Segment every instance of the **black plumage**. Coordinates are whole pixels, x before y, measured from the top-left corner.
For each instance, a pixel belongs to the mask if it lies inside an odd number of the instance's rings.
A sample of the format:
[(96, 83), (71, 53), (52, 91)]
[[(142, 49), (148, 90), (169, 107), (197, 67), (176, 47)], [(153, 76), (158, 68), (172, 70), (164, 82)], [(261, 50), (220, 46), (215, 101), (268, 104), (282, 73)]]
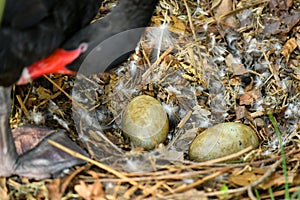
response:
[(100, 5), (101, 1), (97, 0), (20, 0), (6, 0), (6, 3), (0, 33), (0, 85), (8, 86), (16, 82), (19, 78), (24, 67), (29, 65), (40, 59), (44, 58), (64, 43), (69, 38), (79, 30), (88, 25), (97, 13)]
[[(77, 159), (52, 146), (45, 140), (32, 150), (28, 151), (21, 155), (17, 155), (9, 124), (9, 119), (11, 104), (10, 93), (11, 85), (18, 81), (24, 69), (38, 60), (46, 57), (58, 48), (63, 48), (69, 50), (73, 50), (79, 47), (83, 43), (87, 43), (87, 50), (81, 54), (79, 58), (68, 66), (76, 71), (84, 59), (96, 46), (112, 36), (124, 31), (135, 28), (143, 27), (148, 24), (156, 4), (158, 0), (120, 0), (120, 4), (101, 20), (93, 24), (89, 24), (99, 9), (100, 1), (96, 0), (7, 0), (6, 4), (2, 26), (0, 29), (0, 164), (0, 176), (9, 176), (13, 174), (21, 175), (33, 178), (39, 179), (51, 176), (51, 175), (71, 166), (82, 163), (82, 160)], [(64, 132), (60, 131), (58, 133), (50, 135), (50, 139), (58, 142), (80, 153), (84, 153), (84, 151), (69, 139)], [(143, 31), (143, 28), (137, 30), (133, 37), (124, 38), (123, 47), (119, 46), (112, 47), (112, 49), (125, 49), (125, 55), (128, 49), (134, 49)], [(102, 67), (101, 63), (106, 62), (105, 49), (102, 51), (98, 51), (97, 59), (100, 63), (98, 67)], [(88, 70), (91, 67), (88, 62), (83, 68)], [(119, 62), (127, 57), (123, 56)]]

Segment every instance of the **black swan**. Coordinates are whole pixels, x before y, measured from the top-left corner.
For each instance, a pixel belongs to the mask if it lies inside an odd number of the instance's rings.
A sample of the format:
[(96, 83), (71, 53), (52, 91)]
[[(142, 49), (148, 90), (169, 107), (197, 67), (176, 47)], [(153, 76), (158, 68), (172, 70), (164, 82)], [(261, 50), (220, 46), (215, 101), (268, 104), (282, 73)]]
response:
[[(55, 148), (47, 142), (49, 138), (75, 151), (85, 154), (85, 152), (69, 138), (64, 131), (60, 130), (51, 132), (57, 132), (48, 136), (33, 149), (21, 155), (17, 154), (16, 149), (10, 127), (9, 120), (11, 109), (11, 86), (16, 83), (19, 84), (24, 84), (44, 74), (55, 73), (60, 73), (71, 74), (78, 69), (84, 59), (97, 45), (111, 36), (128, 30), (147, 26), (150, 20), (158, 0), (120, 0), (120, 3), (108, 14), (102, 19), (94, 23), (90, 24), (90, 22), (97, 13), (100, 6), (101, 0), (6, 0), (3, 18), (0, 30), (0, 140), (0, 176), (8, 177), (12, 175), (19, 175), (31, 178), (38, 179), (46, 178), (64, 169), (85, 162), (71, 156), (64, 152)], [(143, 29), (138, 29), (137, 34), (126, 42), (132, 50), (136, 46), (140, 38)], [(100, 50), (98, 59), (101, 67), (101, 59), (105, 61), (105, 56), (101, 56)], [(125, 54), (118, 62), (124, 60), (129, 54)], [(89, 71), (89, 66), (88, 64), (83, 67)], [(117, 46), (112, 48), (118, 49), (121, 47)]]

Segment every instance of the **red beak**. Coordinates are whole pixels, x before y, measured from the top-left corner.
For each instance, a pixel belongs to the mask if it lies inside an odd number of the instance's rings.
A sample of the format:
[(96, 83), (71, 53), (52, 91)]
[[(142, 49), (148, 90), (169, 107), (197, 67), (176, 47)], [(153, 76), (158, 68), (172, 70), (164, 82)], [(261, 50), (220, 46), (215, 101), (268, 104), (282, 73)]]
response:
[(36, 62), (33, 64), (29, 66), (24, 68), (21, 76), (18, 82), (16, 83), (19, 85), (23, 85), (43, 75), (54, 73), (58, 73), (72, 75), (76, 74), (77, 73), (66, 68), (66, 66), (76, 60), (82, 52), (86, 51), (87, 47), (87, 43), (82, 43), (77, 49), (73, 50), (67, 51), (63, 49), (59, 49), (55, 50), (52, 54), (45, 58)]

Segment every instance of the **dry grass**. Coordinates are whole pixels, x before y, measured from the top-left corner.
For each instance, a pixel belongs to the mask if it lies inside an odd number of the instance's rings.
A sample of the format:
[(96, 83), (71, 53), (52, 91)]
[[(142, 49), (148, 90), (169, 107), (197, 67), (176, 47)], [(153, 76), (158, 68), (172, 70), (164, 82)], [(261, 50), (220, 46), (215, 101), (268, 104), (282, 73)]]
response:
[[(87, 77), (82, 76), (72, 92), (74, 77), (57, 75), (38, 80), (30, 86), (16, 88), (15, 110), (12, 120), (14, 126), (34, 122), (35, 113), (41, 112), (48, 117), (39, 123), (44, 126), (66, 129), (90, 154), (92, 159), (83, 157), (89, 164), (76, 167), (62, 177), (40, 181), (34, 181), (18, 177), (2, 178), (0, 185), (0, 196), (16, 199), (209, 199), (283, 199), (285, 179), (282, 169), (282, 159), (286, 159), (288, 189), (290, 194), (298, 192), (294, 199), (299, 198), (299, 177), (300, 89), (300, 28), (298, 19), (284, 19), (299, 8), (296, 0), (290, 5), (280, 6), (274, 1), (209, 1), (184, 1), (161, 0), (152, 19), (152, 26), (168, 25), (163, 29), (148, 30), (135, 54), (131, 56), (130, 60), (109, 73)], [(120, 128), (122, 110), (133, 97), (142, 94), (149, 94), (164, 103), (170, 110), (171, 131), (169, 141), (152, 152), (145, 152), (140, 149), (131, 149), (130, 143), (124, 138)], [(227, 121), (239, 121), (253, 128), (261, 140), (259, 149), (249, 148), (229, 156), (201, 163), (189, 161), (187, 155), (188, 145), (199, 131), (215, 124)], [(281, 143), (277, 136), (267, 113), (272, 113), (276, 120), (282, 139)], [(280, 142), (283, 146), (286, 158), (281, 157)], [(59, 120), (54, 120), (54, 114)]]

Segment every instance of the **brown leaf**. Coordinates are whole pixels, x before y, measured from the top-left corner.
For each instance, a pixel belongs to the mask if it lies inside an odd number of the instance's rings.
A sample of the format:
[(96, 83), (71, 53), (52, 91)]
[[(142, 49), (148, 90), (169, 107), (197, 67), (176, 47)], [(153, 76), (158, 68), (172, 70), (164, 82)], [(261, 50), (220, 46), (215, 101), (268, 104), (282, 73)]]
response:
[(241, 75), (247, 73), (247, 71), (243, 64), (238, 60), (236, 59), (239, 59), (235, 57), (231, 54), (228, 54), (228, 56), (226, 56), (225, 61), (227, 68), (228, 66), (229, 72), (230, 70), (233, 74), (234, 75)]
[[(265, 181), (261, 184), (260, 183), (259, 187), (265, 190), (273, 186), (277, 186), (282, 185), (285, 183), (285, 179), (283, 175), (282, 176), (281, 171), (277, 171)], [(293, 182), (293, 177), (294, 179), (295, 174), (289, 174), (288, 177), (288, 182), (291, 183)]]
[(46, 128), (27, 126), (23, 126), (12, 130), (12, 135), (13, 133), (14, 140), (16, 147), (17, 153), (20, 155), (32, 149), (39, 143), (47, 136), (51, 134), (54, 131)]
[(171, 15), (172, 21), (173, 19), (174, 24), (169, 26), (169, 31), (170, 31), (177, 34), (184, 34), (185, 32), (186, 27), (183, 21), (177, 18), (177, 17), (173, 15), (172, 17)]
[(271, 0), (269, 4), (269, 7), (270, 11), (274, 14), (275, 12), (275, 14), (279, 11), (288, 11), (288, 9), (292, 6), (293, 2), (293, 0)]
[(49, 199), (52, 200), (61, 199), (63, 195), (63, 192), (62, 194), (60, 189), (61, 183), (61, 179), (59, 178), (55, 179), (52, 180), (52, 181), (47, 184), (47, 186), (49, 193)]
[(242, 82), (241, 78), (236, 76), (236, 77), (231, 78), (229, 83), (231, 87), (232, 86), (240, 86), (241, 84), (241, 80)]
[(49, 99), (51, 95), (51, 91), (42, 87), (38, 87), (36, 90), (39, 96), (39, 99)]
[(0, 197), (1, 197), (0, 199), (3, 200), (9, 200), (8, 189), (6, 185), (6, 179), (5, 177), (1, 177), (0, 180)]
[(247, 113), (247, 108), (246, 110), (245, 106), (238, 106), (235, 110), (236, 117), (237, 119), (241, 119), (245, 117)]
[(245, 90), (245, 92), (251, 91), (253, 88), (254, 82), (252, 78), (251, 77), (251, 82), (246, 86), (244, 90)]
[(85, 182), (81, 181), (79, 181), (79, 184), (75, 185), (75, 187), (74, 188), (77, 193), (86, 200), (104, 200), (105, 198), (103, 190), (103, 186), (100, 180), (94, 180), (96, 181), (92, 184), (86, 184)]
[(254, 99), (250, 92), (246, 93), (240, 96), (240, 105), (251, 105), (253, 103)]
[(293, 179), (293, 184), (296, 185), (300, 185), (300, 174), (297, 174)]
[(226, 14), (231, 12), (233, 8), (233, 5), (232, 0), (222, 0), (221, 2), (218, 0), (214, 0), (213, 3), (213, 5), (220, 4), (214, 9), (215, 13), (215, 16), (218, 21), (222, 23), (223, 23), (229, 27), (235, 27), (237, 26), (237, 22), (234, 16), (232, 15), (229, 16), (225, 18), (222, 18), (222, 16)]
[(252, 90), (240, 96), (240, 105), (251, 105), (254, 101), (255, 100), (257, 101), (261, 99), (262, 95), (260, 90), (259, 89), (256, 89)]
[(286, 42), (282, 48), (280, 53), (285, 57), (286, 61), (287, 62), (288, 62), (290, 55), (296, 48), (297, 46), (296, 39), (294, 38), (289, 39), (287, 42)]
[(230, 175), (229, 180), (237, 185), (241, 186), (245, 186), (250, 184), (256, 181), (260, 178), (261, 178), (262, 175), (259, 175), (253, 172), (253, 171), (251, 172), (245, 172), (241, 174), (235, 175), (234, 174)]
[(269, 34), (276, 34), (281, 33), (285, 34), (289, 32), (300, 20), (300, 11), (296, 10), (293, 10), (277, 16), (279, 19), (269, 18), (263, 19), (263, 25), (265, 26), (264, 33)]

